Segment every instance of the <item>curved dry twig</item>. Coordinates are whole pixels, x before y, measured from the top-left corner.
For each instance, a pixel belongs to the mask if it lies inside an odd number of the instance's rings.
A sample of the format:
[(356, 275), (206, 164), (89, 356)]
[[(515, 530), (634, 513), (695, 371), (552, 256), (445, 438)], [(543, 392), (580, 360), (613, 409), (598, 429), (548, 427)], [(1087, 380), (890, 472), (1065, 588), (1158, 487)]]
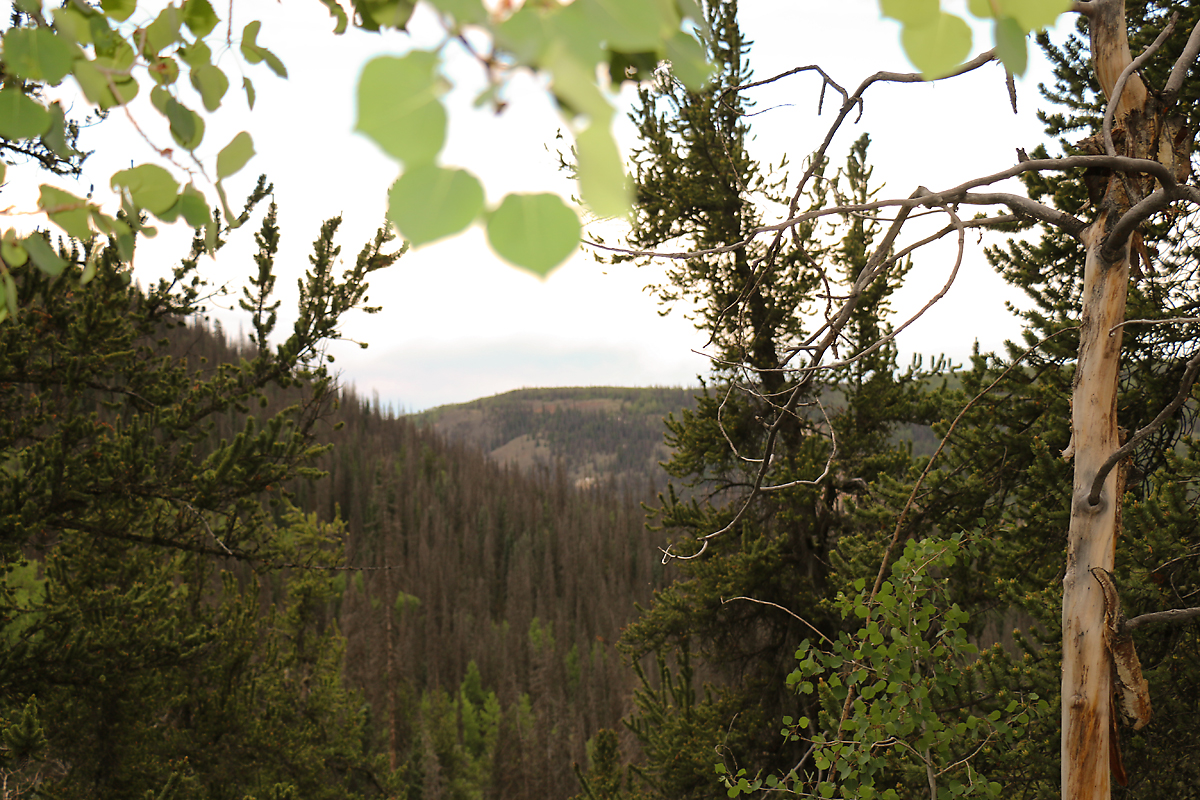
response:
[(1200, 350), (1187, 362), (1177, 395), (1153, 420), (1130, 437), (1125, 444), (1109, 456), (1096, 473), (1088, 498), (1089, 504), (1093, 506), (1099, 503), (1105, 481), (1113, 468), (1153, 432), (1163, 425), (1190, 397), (1192, 385), (1200, 371)]

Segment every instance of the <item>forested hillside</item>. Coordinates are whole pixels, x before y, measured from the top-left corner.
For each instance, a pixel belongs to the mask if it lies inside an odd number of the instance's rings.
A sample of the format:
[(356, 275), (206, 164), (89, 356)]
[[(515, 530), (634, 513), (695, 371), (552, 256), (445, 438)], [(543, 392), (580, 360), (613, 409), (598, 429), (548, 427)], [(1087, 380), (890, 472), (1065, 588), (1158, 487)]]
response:
[[(373, 734), (406, 785), (423, 796), (522, 798), (567, 797), (577, 789), (572, 763), (586, 761), (585, 742), (594, 729), (619, 725), (635, 680), (613, 648), (621, 629), (664, 581), (656, 534), (645, 531), (641, 497), (608, 481), (580, 489), (563, 470), (542, 465), (501, 465), (467, 442), (455, 442), (404, 417), (395, 417), (346, 389), (321, 424), (321, 438), (333, 447), (313, 463), (328, 476), (291, 485), (299, 508), (345, 524), (347, 569), (340, 573), (329, 613), (346, 639), (345, 678), (362, 691), (370, 707)], [(172, 333), (172, 350), (217, 365), (251, 355), (251, 348), (226, 341), (220, 333), (193, 325)], [(268, 410), (291, 401), (282, 394), (271, 397)]]
[(589, 486), (612, 479), (651, 499), (668, 479), (660, 464), (671, 455), (663, 440), (663, 418), (695, 407), (697, 389), (658, 387), (580, 387), (523, 389), (465, 403), (435, 408), (412, 416), (413, 420), (450, 438), (482, 449), (499, 463), (510, 463), (527, 470), (537, 467), (564, 468), (570, 481), (579, 486)]

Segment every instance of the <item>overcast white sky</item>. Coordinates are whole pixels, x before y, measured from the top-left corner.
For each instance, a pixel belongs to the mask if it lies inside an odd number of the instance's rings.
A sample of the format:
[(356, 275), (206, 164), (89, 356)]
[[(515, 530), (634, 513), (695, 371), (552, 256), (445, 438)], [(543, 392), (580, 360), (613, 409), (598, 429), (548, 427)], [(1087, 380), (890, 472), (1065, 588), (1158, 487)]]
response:
[[(348, 345), (333, 348), (345, 381), (401, 410), (412, 411), (530, 386), (605, 385), (693, 385), (707, 369), (700, 336), (678, 311), (663, 317), (657, 301), (642, 288), (660, 279), (660, 269), (600, 265), (583, 252), (545, 281), (505, 266), (490, 252), (479, 228), (411, 253), (372, 281), (371, 301), (385, 309), (374, 317), (356, 314), (344, 326), (348, 337), (371, 344), (367, 351)], [(412, 40), (400, 33), (331, 35), (332, 21), (318, 2), (238, 0), (234, 29), (255, 18), (265, 20), (258, 41), (278, 53), (291, 72), (288, 81), (275, 79), (264, 66), (249, 68), (259, 99), (251, 115), (233, 87), (210, 125), (203, 149), (211, 156), (241, 128), (251, 131), (259, 154), (231, 184), (231, 198), (248, 189), (262, 171), (275, 183), (283, 240), (278, 266), (284, 310), (295, 303), (295, 280), (306, 266), (309, 247), (323, 219), (343, 214), (342, 253), (350, 261), (383, 220), (387, 191), (398, 172), (395, 164), (353, 131), (356, 76), (373, 55), (402, 53)], [(887, 195), (907, 196), (920, 183), (938, 189), (1013, 164), (1014, 148), (1039, 142), (1037, 81), (1049, 79), (1039, 54), (1031, 49), (1031, 71), (1018, 84), (1021, 114), (1011, 114), (1001, 68), (992, 64), (972, 76), (937, 85), (880, 86), (869, 92), (862, 121), (845, 129), (831, 151), (836, 164), (863, 130), (873, 135), (871, 158)], [(816, 63), (849, 90), (878, 69), (910, 71), (898, 45), (898, 26), (879, 18), (877, 0), (742, 0), (742, 27), (754, 45), (749, 58), (758, 78)], [(454, 71), (450, 140), (443, 162), (469, 167), (482, 177), (492, 201), (509, 191), (556, 191), (569, 195), (571, 186), (556, 169), (554, 134), (560, 125), (547, 99), (531, 81), (515, 90), (504, 116), (469, 109), (479, 79), (466, 61)], [(904, 362), (914, 353), (964, 360), (976, 338), (989, 350), (1019, 330), (1002, 307), (1005, 299), (1019, 300), (977, 256), (966, 262), (958, 283), (936, 309), (899, 339)], [(766, 165), (788, 152), (797, 164), (824, 136), (834, 98), (828, 96), (825, 116), (815, 116), (820, 83), (805, 74), (758, 91), (754, 151)], [(156, 158), (118, 112), (85, 134), (82, 145), (96, 151), (80, 188), (96, 184), (97, 196), (114, 170)], [(900, 299), (901, 312), (915, 310), (943, 284), (953, 255), (942, 247), (923, 252)], [(230, 245), (202, 268), (208, 277), (237, 286), (252, 271), (252, 224), (234, 234)], [(143, 283), (170, 267), (181, 256), (187, 235), (177, 229), (140, 249), (135, 268)], [(18, 168), (11, 168), (3, 205), (21, 205)], [(147, 130), (161, 130), (154, 111), (134, 110)], [(239, 317), (222, 311), (215, 315), (235, 334)], [(419, 18), (413, 28), (420, 44), (428, 28)], [(988, 46), (977, 32), (976, 52)]]

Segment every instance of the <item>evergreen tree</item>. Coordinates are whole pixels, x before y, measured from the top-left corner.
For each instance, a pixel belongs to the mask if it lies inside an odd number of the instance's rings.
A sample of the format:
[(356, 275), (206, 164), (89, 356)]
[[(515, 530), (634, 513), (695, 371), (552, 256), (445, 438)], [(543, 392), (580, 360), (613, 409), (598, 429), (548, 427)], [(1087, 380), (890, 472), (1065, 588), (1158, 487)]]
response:
[[(194, 273), (204, 244), (199, 241), (169, 281), (141, 290), (111, 243), (74, 243), (60, 249), (64, 271), (54, 278), (29, 265), (11, 271), (19, 294), (18, 313), (0, 328), (0, 536), (6, 575), (0, 586), (0, 714), (8, 731), (27, 732), (33, 706), (44, 743), (33, 749), (31, 736), (4, 735), (10, 758), (30, 749), (38, 770), (4, 768), (25, 786), (50, 796), (122, 798), (170, 790), (187, 797), (269, 797), (292, 791), (310, 799), (382, 791), (390, 777), (367, 752), (362, 702), (340, 685), (342, 643), (326, 612), (338, 589), (333, 574), (308, 569), (341, 564), (342, 529), (290, 511), (283, 485), (301, 475), (317, 475), (310, 462), (324, 449), (315, 436), (337, 395), (324, 363), (323, 343), (337, 336), (340, 316), (364, 303), (368, 274), (395, 261), (382, 231), (341, 278), (335, 277), (337, 219), (323, 226), (301, 294), (298, 321), (281, 345), (268, 347), (275, 321), (270, 295), (278, 236), (273, 205), (258, 235), (258, 272), (247, 294), (258, 345), (237, 363), (217, 364), (171, 353), (172, 341), (209, 335), (187, 326), (203, 300), (204, 284)], [(292, 398), (286, 408), (269, 409), (268, 389), (286, 389)], [(261, 183), (252, 202), (270, 191)]]
[[(726, 792), (712, 773), (714, 760), (723, 760), (728, 772), (787, 771), (803, 759), (804, 746), (778, 734), (782, 716), (817, 716), (819, 706), (787, 685), (793, 652), (815, 632), (828, 636), (844, 626), (839, 613), (828, 604), (837, 588), (828, 578), (838, 540), (863, 527), (876, 532), (882, 527), (870, 495), (874, 483), (907, 475), (912, 459), (907, 445), (892, 443), (897, 425), (934, 419), (937, 407), (921, 389), (928, 376), (916, 367), (899, 371), (893, 344), (871, 351), (842, 374), (812, 380), (795, 412), (774, 432), (763, 422), (785, 403), (794, 378), (784, 366), (812, 334), (811, 312), (857, 277), (880, 230), (876, 220), (848, 215), (832, 224), (802, 223), (794, 236), (744, 244), (766, 209), (788, 206), (778, 195), (787, 179), (768, 174), (746, 153), (748, 104), (735, 88), (751, 82), (734, 2), (708, 5), (718, 77), (703, 93), (690, 93), (670, 80), (642, 90), (634, 117), (642, 136), (637, 163), (638, 208), (631, 245), (641, 249), (679, 240), (696, 249), (722, 252), (676, 262), (661, 293), (664, 302), (689, 301), (714, 353), (714, 369), (696, 410), (668, 420), (668, 443), (675, 449), (666, 469), (676, 480), (655, 512), (655, 524), (675, 536), (669, 554), (691, 559), (674, 562), (680, 575), (626, 631), (621, 644), (634, 663), (651, 654), (661, 659), (658, 674), (646, 677), (630, 727), (644, 750), (637, 791), (656, 797), (714, 797)], [(853, 146), (845, 168), (828, 177), (823, 163), (805, 199), (817, 207), (834, 193), (860, 203), (873, 197), (865, 136)], [(842, 345), (847, 353), (860, 353), (887, 332), (888, 299), (908, 267), (900, 263), (858, 307)], [(775, 456), (765, 470), (754, 458), (768, 436), (775, 436)], [(766, 488), (747, 505), (751, 488), (761, 479)]]

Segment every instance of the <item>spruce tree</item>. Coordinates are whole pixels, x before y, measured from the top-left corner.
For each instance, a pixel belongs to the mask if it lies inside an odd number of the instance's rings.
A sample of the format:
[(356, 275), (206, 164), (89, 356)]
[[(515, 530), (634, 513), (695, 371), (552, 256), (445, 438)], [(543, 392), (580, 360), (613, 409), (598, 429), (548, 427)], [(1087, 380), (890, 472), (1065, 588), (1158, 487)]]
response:
[[(672, 243), (719, 253), (677, 261), (660, 293), (665, 303), (690, 304), (697, 327), (709, 334), (713, 367), (696, 410), (668, 420), (667, 440), (674, 453), (666, 466), (674, 481), (653, 513), (654, 522), (671, 540), (667, 558), (678, 577), (623, 635), (622, 646), (633, 663), (654, 655), (661, 668), (646, 676), (629, 726), (645, 751), (632, 792), (657, 797), (717, 797), (727, 791), (714, 777), (714, 760), (729, 772), (788, 771), (802, 759), (804, 746), (778, 734), (782, 717), (818, 716), (816, 699), (798, 695), (786, 682), (798, 644), (817, 633), (833, 636), (844, 624), (829, 602), (838, 587), (830, 581), (831, 557), (841, 538), (864, 526), (878, 531), (880, 524), (868, 510), (873, 483), (907, 475), (912, 460), (908, 446), (892, 441), (898, 425), (934, 419), (937, 408), (920, 386), (929, 377), (916, 367), (900, 371), (891, 343), (872, 352), (841, 374), (813, 379), (797, 412), (779, 430), (764, 484), (770, 487), (745, 504), (762, 465), (753, 459), (771, 433), (764, 422), (786, 399), (782, 393), (792, 380), (785, 365), (813, 333), (812, 312), (858, 275), (881, 227), (873, 218), (844, 216), (832, 224), (801, 223), (794, 237), (743, 245), (768, 209), (786, 207), (786, 176), (763, 169), (747, 152), (749, 103), (737, 88), (752, 81), (734, 2), (707, 5), (717, 77), (706, 91), (693, 94), (668, 78), (642, 90), (634, 116), (643, 140), (635, 155), (638, 205), (630, 246), (642, 249)], [(860, 203), (872, 198), (867, 137), (862, 137), (836, 175), (823, 163), (804, 201), (818, 207), (836, 192)], [(888, 333), (888, 300), (908, 266), (900, 263), (857, 310), (842, 345), (854, 354)]]

